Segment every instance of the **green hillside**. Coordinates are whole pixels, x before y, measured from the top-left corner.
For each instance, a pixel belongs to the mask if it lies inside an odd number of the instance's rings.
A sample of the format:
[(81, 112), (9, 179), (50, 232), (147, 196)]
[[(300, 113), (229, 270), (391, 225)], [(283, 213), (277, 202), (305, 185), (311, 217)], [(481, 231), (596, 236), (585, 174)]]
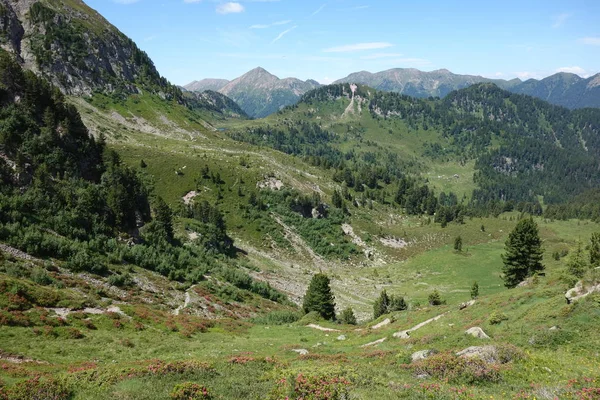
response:
[[(600, 255), (599, 197), (600, 113), (592, 109), (572, 111), (484, 83), (449, 93), (445, 98), (420, 99), (349, 84), (329, 85), (304, 94), (299, 102), (262, 119), (250, 119), (234, 101), (217, 92), (185, 93), (163, 79), (133, 43), (82, 2), (1, 3), (3, 15), (33, 32), (49, 31), (48, 65), (67, 64), (47, 78), (25, 69), (16, 54), (0, 52), (0, 399), (400, 399), (599, 399)], [(74, 55), (55, 45), (69, 34), (100, 46), (114, 43), (132, 51), (132, 59), (113, 59), (121, 72), (134, 67), (143, 73), (90, 81), (84, 70), (94, 71), (99, 61), (88, 59), (85, 69)], [(303, 302), (309, 284), (317, 273), (327, 275), (335, 304), (335, 318), (324, 320), (313, 305)], [(59, 84), (66, 70), (78, 85)], [(329, 297), (318, 290), (308, 297), (324, 303)], [(534, 258), (540, 242), (541, 266)], [(92, 94), (73, 90), (93, 86)]]

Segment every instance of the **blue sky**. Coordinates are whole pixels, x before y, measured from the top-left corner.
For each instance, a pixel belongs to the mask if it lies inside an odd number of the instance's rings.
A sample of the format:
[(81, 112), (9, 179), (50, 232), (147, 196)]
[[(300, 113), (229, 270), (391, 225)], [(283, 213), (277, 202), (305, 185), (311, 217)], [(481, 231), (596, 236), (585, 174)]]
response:
[(234, 78), (257, 66), (263, 67), (281, 78), (291, 76), (327, 83), (357, 71), (365, 70), (375, 72), (392, 68), (416, 68), (427, 71), (444, 68), (456, 73), (503, 78), (541, 78), (559, 71), (573, 72), (585, 77), (600, 72), (600, 0), (545, 1), (529, 0), (511, 1), (340, 0), (240, 0), (233, 2), (214, 0), (87, 0), (88, 4), (102, 14), (150, 55), (162, 75), (179, 85), (206, 78)]

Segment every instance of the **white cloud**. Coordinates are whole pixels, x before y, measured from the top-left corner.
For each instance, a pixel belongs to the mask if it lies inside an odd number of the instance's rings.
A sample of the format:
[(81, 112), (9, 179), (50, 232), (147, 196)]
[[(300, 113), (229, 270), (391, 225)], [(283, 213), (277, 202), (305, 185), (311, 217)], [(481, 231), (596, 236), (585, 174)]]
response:
[(376, 54), (371, 54), (366, 56), (362, 56), (361, 59), (366, 60), (380, 59), (385, 58), (401, 57), (404, 55), (400, 53), (374, 53)]
[(600, 44), (600, 37), (587, 37), (579, 39), (579, 43), (580, 42), (587, 45), (595, 45), (599, 46)]
[(276, 42), (282, 38), (284, 36), (298, 27), (299, 26), (293, 26), (293, 27), (282, 32), (270, 43), (272, 44)]
[(317, 15), (319, 13), (326, 7), (326, 4), (321, 5), (316, 11), (315, 11), (310, 15), (312, 16)]
[(589, 75), (586, 71), (586, 70), (578, 66), (573, 66), (569, 67), (562, 67), (557, 69), (556, 72), (564, 72), (576, 74), (583, 77), (588, 77)]
[(218, 5), (216, 9), (217, 13), (222, 14), (236, 13), (240, 13), (244, 11), (244, 7), (240, 3), (234, 2), (227, 2), (229, 3), (225, 3)]
[(284, 21), (279, 21), (269, 24), (257, 24), (250, 26), (250, 29), (264, 29), (269, 28), (275, 26), (279, 26), (288, 24), (293, 21), (289, 20), (282, 20)]
[(325, 77), (321, 79), (320, 78), (319, 83), (320, 83), (324, 85), (327, 85), (332, 83), (336, 80), (335, 79), (327, 77)]
[(385, 42), (371, 42), (369, 43), (360, 43), (328, 48), (323, 50), (323, 52), (331, 53), (332, 52), (351, 52), (369, 50), (388, 48), (393, 46), (393, 44)]
[(565, 23), (567, 19), (568, 19), (573, 15), (570, 13), (563, 13), (554, 17), (554, 22), (552, 26), (553, 28), (557, 28), (561, 27)]

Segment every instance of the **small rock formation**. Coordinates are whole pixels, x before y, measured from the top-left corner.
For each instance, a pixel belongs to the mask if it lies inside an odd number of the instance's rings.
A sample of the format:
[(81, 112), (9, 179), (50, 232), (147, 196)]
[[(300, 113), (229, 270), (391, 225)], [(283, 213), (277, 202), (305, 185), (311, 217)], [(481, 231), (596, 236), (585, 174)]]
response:
[(329, 332), (340, 332), (340, 330), (336, 329), (323, 327), (316, 324), (312, 324), (312, 323), (308, 325), (305, 326), (307, 327), (315, 329), (322, 331)]
[(337, 339), (338, 341), (342, 341), (346, 340), (346, 336), (345, 335), (341, 335), (337, 337)]
[(489, 339), (490, 337), (479, 327), (473, 327), (464, 332), (467, 334), (480, 339)]
[(407, 330), (408, 331), (403, 331), (394, 333), (393, 336), (393, 337), (397, 338), (406, 339), (410, 338), (409, 331)]
[(424, 350), (418, 351), (412, 354), (411, 357), (412, 362), (414, 362), (422, 360), (427, 358), (437, 353), (437, 351), (428, 349)]
[(390, 324), (391, 323), (391, 319), (390, 318), (386, 318), (386, 319), (371, 327), (371, 329), (375, 329), (374, 330), (382, 328), (382, 327)]
[(309, 353), (310, 352), (306, 349), (292, 349), (291, 351), (298, 353), (300, 355), (308, 355)]
[(471, 300), (460, 304), (459, 306), (459, 310), (462, 310), (475, 304), (476, 301), (475, 300)]
[(549, 331), (555, 331), (560, 330), (560, 327), (556, 326), (553, 326), (549, 328)]
[(492, 363), (497, 361), (497, 350), (495, 346), (487, 345), (485, 346), (472, 346), (465, 349), (456, 353), (457, 356), (464, 358), (471, 358), (476, 357), (488, 362)]
[(385, 341), (387, 338), (384, 337), (384, 338), (379, 339), (375, 341), (359, 346), (362, 348), (373, 346), (381, 343)]
[(595, 292), (600, 292), (600, 284), (598, 284), (589, 288), (584, 288), (582, 281), (578, 281), (575, 287), (567, 291), (565, 295), (566, 300), (568, 304), (572, 304), (571, 303), (587, 296)]

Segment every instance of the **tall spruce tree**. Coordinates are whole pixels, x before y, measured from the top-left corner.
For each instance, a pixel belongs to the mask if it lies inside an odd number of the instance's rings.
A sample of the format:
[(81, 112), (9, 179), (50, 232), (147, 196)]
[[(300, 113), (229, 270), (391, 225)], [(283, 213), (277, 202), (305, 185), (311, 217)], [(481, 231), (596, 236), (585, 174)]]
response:
[(509, 236), (505, 244), (505, 249), (506, 253), (502, 255), (504, 265), (502, 270), (504, 275), (505, 286), (509, 288), (515, 288), (520, 282), (536, 273), (543, 271), (545, 267), (542, 263), (543, 254), (541, 247), (541, 242), (537, 225), (531, 217), (520, 220)]
[(379, 298), (375, 301), (373, 308), (373, 318), (376, 319), (380, 316), (388, 313), (388, 309), (390, 304), (390, 300), (384, 288), (380, 294)]
[(330, 287), (330, 280), (328, 276), (322, 273), (318, 273), (312, 278), (303, 300), (303, 309), (305, 313), (316, 311), (326, 320), (335, 320), (335, 309), (334, 296)]

